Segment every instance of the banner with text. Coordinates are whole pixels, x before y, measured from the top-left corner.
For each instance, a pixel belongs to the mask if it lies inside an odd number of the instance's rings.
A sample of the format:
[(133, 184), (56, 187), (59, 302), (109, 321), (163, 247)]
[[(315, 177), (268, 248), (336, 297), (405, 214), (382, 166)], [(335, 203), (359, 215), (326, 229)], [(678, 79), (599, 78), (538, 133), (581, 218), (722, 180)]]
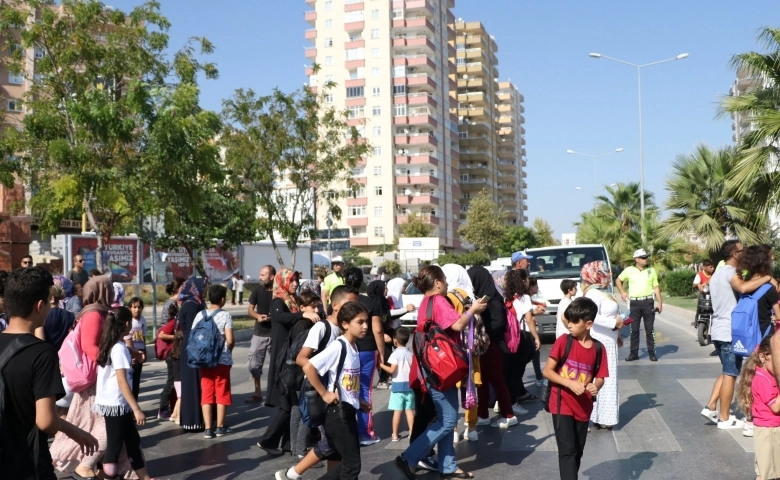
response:
[[(155, 282), (161, 284), (167, 283), (178, 277), (186, 279), (192, 275), (193, 269), (190, 256), (186, 249), (179, 247), (179, 248), (160, 250), (155, 251)], [(149, 244), (143, 244), (143, 283), (151, 283), (152, 279), (152, 264), (150, 254), (150, 248)]]
[[(138, 265), (139, 261), (138, 250), (138, 240), (134, 238), (112, 238), (103, 248), (103, 268), (111, 270), (113, 282), (138, 283)], [(76, 255), (84, 256), (84, 270), (90, 271), (97, 268), (96, 256), (97, 242), (96, 237), (87, 237), (71, 236), (71, 259)]]

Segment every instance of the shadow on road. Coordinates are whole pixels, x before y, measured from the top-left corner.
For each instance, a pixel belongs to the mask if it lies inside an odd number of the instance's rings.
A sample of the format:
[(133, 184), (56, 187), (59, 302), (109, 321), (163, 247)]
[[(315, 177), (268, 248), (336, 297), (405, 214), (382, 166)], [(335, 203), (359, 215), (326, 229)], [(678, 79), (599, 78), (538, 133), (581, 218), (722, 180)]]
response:
[(636, 480), (640, 478), (644, 472), (651, 468), (654, 460), (659, 454), (652, 452), (640, 452), (627, 459), (622, 459), (606, 461), (589, 468), (581, 473), (591, 479), (616, 478), (627, 480)]

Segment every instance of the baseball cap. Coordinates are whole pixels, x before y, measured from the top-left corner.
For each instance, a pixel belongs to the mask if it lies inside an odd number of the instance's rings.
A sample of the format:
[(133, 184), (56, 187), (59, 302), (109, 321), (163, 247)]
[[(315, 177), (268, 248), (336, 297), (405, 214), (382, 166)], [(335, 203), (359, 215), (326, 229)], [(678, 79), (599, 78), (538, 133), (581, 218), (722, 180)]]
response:
[(642, 257), (646, 257), (648, 256), (647, 252), (643, 249), (639, 249), (635, 251), (633, 255), (633, 258)]
[(518, 261), (522, 259), (530, 259), (534, 258), (533, 256), (529, 255), (522, 251), (518, 251), (518, 252), (513, 253), (511, 257), (511, 261), (513, 264)]
[(343, 258), (340, 256), (335, 256), (331, 261), (332, 265), (334, 263), (344, 263)]

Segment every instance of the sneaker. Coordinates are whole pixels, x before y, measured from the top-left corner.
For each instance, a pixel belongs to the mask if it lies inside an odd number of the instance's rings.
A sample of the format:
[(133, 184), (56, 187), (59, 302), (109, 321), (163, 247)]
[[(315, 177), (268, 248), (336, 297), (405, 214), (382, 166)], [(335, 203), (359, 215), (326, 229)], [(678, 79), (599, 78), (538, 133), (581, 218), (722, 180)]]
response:
[(742, 432), (743, 436), (748, 437), (753, 437), (753, 431), (754, 427), (752, 423), (747, 423), (747, 422), (743, 424)]
[(713, 422), (717, 422), (718, 420), (719, 412), (716, 410), (711, 410), (706, 404), (701, 412), (701, 415)]
[(379, 382), (376, 387), (378, 389), (386, 389), (390, 388), (390, 384), (387, 382)]
[(381, 440), (377, 435), (373, 438), (365, 439), (360, 441), (360, 445), (363, 446), (369, 446), (377, 443), (381, 441)]
[(287, 476), (287, 468), (283, 470), (277, 471), (275, 474), (275, 480), (293, 480), (291, 477)]
[(164, 410), (159, 410), (157, 416), (159, 420), (164, 420), (162, 421), (170, 420), (171, 416), (171, 412), (167, 410), (163, 411)]
[(507, 428), (511, 426), (517, 425), (519, 423), (516, 417), (507, 418), (501, 417), (492, 423), (491, 422), (491, 427), (496, 428)]
[(483, 426), (492, 424), (490, 418), (478, 418), (476, 425), (479, 426)]
[(208, 429), (204, 430), (204, 438), (209, 439), (215, 438), (214, 437), (214, 431), (211, 429)]
[(519, 404), (514, 404), (512, 407), (513, 413), (516, 415), (526, 415), (530, 412)]
[(717, 425), (717, 429), (739, 429), (743, 428), (744, 422), (741, 420), (736, 419), (735, 415), (731, 415), (728, 420), (718, 420)]
[(234, 432), (230, 429), (231, 428), (226, 426), (224, 427), (217, 427), (215, 433), (216, 436), (219, 437), (231, 434)]
[(467, 428), (463, 433), (463, 439), (466, 440), (474, 442), (478, 441), (478, 434), (476, 430), (469, 431)]
[(496, 402), (493, 408), (493, 410), (495, 413), (499, 413), (500, 411), (499, 405), (498, 402)]
[(418, 462), (417, 468), (429, 471), (438, 471), (438, 464), (436, 460), (431, 456), (429, 456), (424, 458)]

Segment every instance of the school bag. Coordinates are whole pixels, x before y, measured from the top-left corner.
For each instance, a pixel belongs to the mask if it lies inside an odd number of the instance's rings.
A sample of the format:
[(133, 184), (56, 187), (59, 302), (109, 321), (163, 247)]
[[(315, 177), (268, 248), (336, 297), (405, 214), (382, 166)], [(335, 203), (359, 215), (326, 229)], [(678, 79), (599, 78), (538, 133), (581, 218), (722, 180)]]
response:
[(205, 315), (204, 311), (200, 312), (205, 318), (197, 323), (190, 333), (187, 348), (187, 363), (190, 368), (212, 368), (216, 367), (225, 345), (225, 340), (212, 318), (222, 309), (217, 309), (210, 315)]
[(68, 335), (65, 339), (58, 353), (60, 368), (69, 388), (76, 393), (82, 392), (96, 383), (98, 367), (95, 361), (89, 358), (83, 350), (81, 344), (81, 327), (83, 322), (79, 321), (76, 326)]
[[(155, 340), (155, 354), (158, 360), (166, 360), (173, 346), (173, 341), (168, 342), (160, 338), (160, 333), (169, 325), (173, 324), (174, 328), (176, 320), (172, 318), (166, 325), (161, 328), (157, 330), (157, 336)], [(175, 331), (170, 334), (175, 335)]]
[(504, 335), (505, 342), (510, 353), (516, 353), (520, 343), (520, 331), (516, 312), (513, 306), (513, 300), (506, 302), (507, 320), (507, 326)]
[[(279, 390), (282, 395), (286, 395), (292, 391), (299, 391), (305, 378), (301, 367), (296, 362), (297, 357), (301, 350), (309, 334), (310, 329), (300, 333), (289, 345), (284, 364), (281, 367), (280, 373), (281, 383)], [(323, 336), (318, 345), (317, 350), (313, 356), (321, 352), (328, 346), (333, 326), (329, 321), (324, 320), (325, 330)]]
[[(301, 394), (299, 397), (299, 408), (302, 422), (309, 428), (316, 428), (324, 424), (327, 410), (327, 406), (322, 398), (307, 379), (309, 378), (304, 378), (301, 388)], [(346, 340), (335, 340), (341, 344), (339, 360), (337, 366), (334, 387), (338, 389), (339, 378), (343, 369), (347, 352)], [(323, 375), (319, 375), (320, 381), (326, 388), (329, 383), (329, 371)]]
[[(469, 327), (461, 332), (464, 345), (469, 342), (469, 337), (473, 329), (473, 347), (471, 350), (475, 356), (482, 356), (487, 352), (490, 345), (490, 339), (486, 331), (484, 323), (480, 315), (476, 314), (470, 322)], [(464, 290), (456, 288), (448, 292), (447, 297), (453, 305), (457, 312), (462, 313), (467, 310), (473, 304), (472, 300)]]
[(731, 318), (732, 322), (732, 352), (736, 355), (747, 357), (751, 355), (764, 336), (765, 336), (771, 331), (771, 322), (765, 333), (761, 333), (758, 317), (758, 302), (762, 297), (772, 286), (769, 282), (750, 294), (745, 294), (741, 295), (735, 308), (733, 309)]
[(0, 355), (0, 458), (5, 459), (12, 458), (20, 453), (21, 449), (27, 454), (27, 444), (33, 446), (33, 457), (34, 465), (38, 466), (39, 450), (39, 429), (34, 425), (28, 436), (26, 445), (19, 445), (17, 440), (12, 439), (7, 423), (7, 417), (5, 413), (5, 407), (6, 395), (4, 378), (1, 373), (10, 360), (17, 354), (28, 347), (37, 343), (39, 340), (30, 335), (21, 335), (13, 340), (8, 346)]
[[(412, 344), (412, 350), (414, 354), (412, 368), (418, 374), (419, 386), (423, 391), (427, 390), (426, 380), (436, 391), (445, 391), (453, 387), (467, 376), (469, 372), (468, 356), (459, 343), (452, 340), (439, 325), (433, 321), (433, 310), (434, 296), (429, 296), (427, 301), (426, 314), (423, 324), (419, 324), (413, 335)], [(410, 377), (410, 384), (413, 383)]]

